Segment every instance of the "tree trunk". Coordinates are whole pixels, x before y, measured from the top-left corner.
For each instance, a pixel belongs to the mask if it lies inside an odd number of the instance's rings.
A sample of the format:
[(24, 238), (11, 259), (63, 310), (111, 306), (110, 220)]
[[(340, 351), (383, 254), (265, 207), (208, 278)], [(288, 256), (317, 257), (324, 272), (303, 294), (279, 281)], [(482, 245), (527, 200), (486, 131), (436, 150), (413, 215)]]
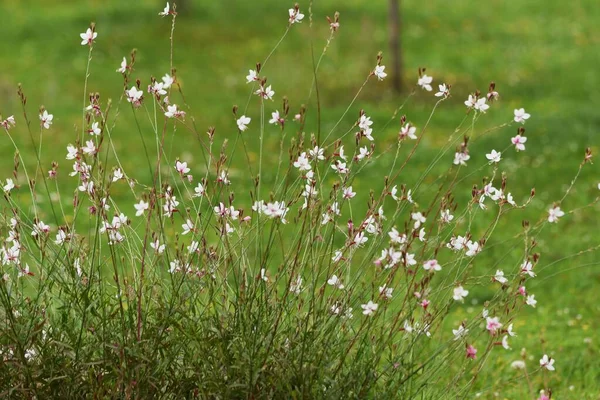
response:
[(400, 35), (401, 21), (399, 0), (389, 0), (389, 42), (391, 57), (391, 71), (392, 85), (395, 92), (400, 93), (402, 89), (402, 60)]

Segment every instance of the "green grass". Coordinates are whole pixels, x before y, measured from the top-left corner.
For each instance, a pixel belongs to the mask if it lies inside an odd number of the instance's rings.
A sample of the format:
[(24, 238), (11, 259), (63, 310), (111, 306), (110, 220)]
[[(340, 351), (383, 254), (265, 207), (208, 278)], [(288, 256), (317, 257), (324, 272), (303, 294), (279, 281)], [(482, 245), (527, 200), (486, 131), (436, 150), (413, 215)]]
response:
[[(595, 0), (501, 1), (478, 2), (437, 0), (425, 2), (403, 1), (405, 82), (412, 87), (418, 67), (425, 66), (436, 81), (453, 84), (453, 96), (435, 115), (421, 152), (401, 179), (413, 184), (429, 162), (428, 157), (441, 145), (464, 116), (463, 100), (475, 89), (485, 91), (490, 81), (495, 81), (502, 100), (485, 115), (486, 126), (501, 124), (511, 118), (513, 108), (525, 107), (533, 116), (526, 126), (529, 140), (525, 154), (507, 153), (503, 168), (511, 172), (510, 188), (518, 199), (526, 197), (533, 186), (539, 193), (528, 212), (518, 213), (504, 225), (506, 232), (518, 233), (522, 218), (537, 220), (554, 200), (558, 200), (575, 173), (587, 145), (598, 150), (600, 88), (600, 28), (600, 11)], [(0, 13), (8, 17), (0, 27), (0, 112), (4, 116), (21, 114), (15, 86), (22, 82), (31, 116), (42, 104), (56, 116), (53, 128), (43, 137), (48, 146), (42, 157), (46, 165), (56, 159), (66, 175), (65, 145), (76, 140), (80, 123), (87, 48), (79, 45), (78, 34), (95, 20), (99, 34), (93, 58), (88, 89), (116, 102), (122, 93), (122, 79), (115, 71), (122, 57), (137, 49), (136, 68), (132, 76), (147, 82), (150, 76), (160, 77), (168, 71), (170, 22), (156, 15), (162, 6), (153, 1), (90, 1), (85, 3), (56, 1), (4, 1)], [(191, 115), (201, 133), (209, 126), (217, 127), (217, 145), (236, 136), (231, 109), (234, 103), (244, 109), (249, 90), (244, 81), (246, 71), (264, 58), (285, 30), (287, 3), (273, 0), (252, 2), (230, 0), (219, 2), (197, 2), (188, 15), (181, 13), (176, 26), (174, 61)], [(588, 253), (538, 270), (539, 277), (527, 285), (540, 301), (536, 310), (525, 310), (514, 325), (519, 336), (512, 340), (512, 352), (496, 352), (492, 362), (497, 363), (480, 377), (479, 388), (507, 398), (525, 398), (523, 382), (505, 383), (506, 378), (516, 374), (508, 367), (524, 347), (536, 360), (547, 350), (557, 359), (557, 372), (549, 378), (557, 399), (595, 399), (600, 395), (600, 366), (597, 361), (599, 348), (600, 308), (594, 296), (600, 282), (597, 253)], [(340, 10), (342, 26), (323, 61), (319, 76), (323, 131), (331, 130), (369, 71), (379, 50), (387, 51), (386, 2), (315, 0), (314, 11), (320, 26), (311, 34), (307, 22), (294, 28), (267, 64), (265, 72), (278, 95), (287, 94), (293, 112), (306, 102), (312, 78), (311, 39), (318, 56), (327, 34), (323, 17)], [(548, 241), (539, 243), (543, 266), (598, 244), (597, 221), (575, 213), (545, 233)], [(368, 86), (342, 124), (350, 128), (360, 108), (372, 115), (376, 128), (384, 125), (406, 96), (393, 94), (388, 81)], [(126, 155), (122, 165), (131, 171), (146, 165), (131, 111), (122, 103), (118, 128), (112, 133)], [(566, 210), (591, 202), (597, 195), (598, 167), (588, 165), (565, 205)], [(171, 154), (193, 161), (201, 159), (200, 147), (191, 133), (180, 129), (172, 141)], [(423, 126), (433, 104), (432, 97), (418, 91), (404, 111), (417, 126)], [(481, 159), (486, 150), (505, 148), (514, 132), (510, 127), (475, 142), (470, 152)], [(0, 141), (0, 178), (11, 175), (14, 150), (9, 141)], [(389, 169), (391, 160), (385, 159), (376, 167), (368, 168), (355, 190), (382, 178), (380, 171)], [(266, 162), (275, 164), (278, 156), (278, 129), (267, 131)], [(382, 143), (393, 143), (397, 126), (395, 120), (386, 131), (375, 131)], [(314, 94), (310, 103), (307, 133), (316, 128)], [(258, 158), (258, 144), (248, 137), (249, 159)], [(231, 178), (247, 164), (240, 150)], [(484, 289), (469, 299), (483, 302), (489, 294)], [(15, 139), (22, 149), (30, 145), (28, 136)], [(479, 308), (466, 306), (455, 313), (478, 312)], [(250, 107), (248, 113), (256, 122), (259, 109)], [(501, 233), (498, 242), (511, 236)]]

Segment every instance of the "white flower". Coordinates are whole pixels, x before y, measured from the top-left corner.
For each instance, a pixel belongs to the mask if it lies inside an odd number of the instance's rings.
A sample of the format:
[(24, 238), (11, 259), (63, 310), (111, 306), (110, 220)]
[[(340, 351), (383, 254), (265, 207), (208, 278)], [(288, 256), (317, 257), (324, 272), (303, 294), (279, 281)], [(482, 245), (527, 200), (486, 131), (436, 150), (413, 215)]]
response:
[(440, 84), (442, 85), (438, 85), (439, 91), (434, 95), (437, 97), (442, 97), (447, 98), (449, 95), (449, 87), (446, 86), (446, 84)]
[(385, 68), (385, 66), (379, 65), (377, 66), (376, 66), (373, 72), (373, 73), (378, 79), (380, 81), (387, 77), (387, 73), (384, 72)]
[(165, 74), (162, 78), (163, 84), (163, 88), (167, 89), (168, 88), (174, 83), (174, 78), (169, 75), (170, 74)]
[(414, 229), (418, 229), (421, 225), (421, 224), (426, 222), (426, 218), (423, 216), (421, 212), (417, 212), (415, 213), (411, 213), (411, 219), (415, 221), (414, 224)]
[(177, 109), (177, 104), (172, 104), (174, 105), (168, 105), (167, 107), (167, 111), (164, 115), (169, 118), (180, 118), (185, 116), (185, 112)]
[(304, 14), (300, 13), (299, 9), (295, 8), (291, 8), (293, 9), (289, 9), (289, 22), (290, 24), (299, 23), (303, 20), (304, 16)]
[(283, 123), (283, 119), (280, 116), (280, 114), (278, 110), (277, 110), (273, 112), (272, 113), (272, 117), (269, 121), (270, 124), (278, 124)]
[(504, 349), (505, 348), (507, 350), (511, 349), (508, 343), (508, 335), (504, 335), (506, 336), (503, 336), (501, 343)]
[(528, 295), (526, 299), (526, 304), (534, 308), (535, 308), (536, 304), (537, 304), (537, 300), (535, 300), (535, 295), (531, 294), (533, 295)]
[(49, 225), (47, 225), (42, 221), (40, 221), (35, 224), (34, 225), (33, 230), (31, 233), (32, 236), (36, 237), (39, 235), (48, 233), (50, 229)]
[(526, 113), (524, 108), (519, 108), (521, 109), (515, 109), (514, 112), (514, 120), (515, 122), (524, 124), (526, 120), (530, 118), (530, 114)]
[(311, 166), (308, 158), (306, 152), (302, 152), (298, 158), (293, 164), (293, 166), (297, 168), (301, 171), (307, 171), (311, 170)]
[(521, 360), (516, 360), (511, 363), (511, 368), (516, 369), (524, 369), (526, 366), (525, 362)]
[(504, 276), (504, 272), (501, 270), (497, 270), (495, 275), (493, 279), (494, 281), (498, 282), (503, 285), (508, 282), (508, 279)]
[(360, 232), (356, 234), (353, 241), (355, 247), (359, 247), (361, 246), (368, 241), (368, 237), (365, 236), (364, 232)]
[(497, 163), (501, 161), (501, 152), (497, 152), (497, 151), (493, 149), (490, 153), (486, 154), (486, 158), (490, 161), (490, 165), (492, 163)]
[(467, 107), (468, 108), (474, 108), (477, 102), (477, 101), (476, 97), (470, 94), (468, 97), (468, 98), (464, 103)]
[(485, 113), (485, 111), (489, 109), (489, 105), (487, 104), (486, 103), (486, 99), (485, 97), (477, 100), (473, 108), (483, 113)]
[(136, 204), (134, 204), (134, 208), (136, 209), (136, 216), (140, 216), (143, 215), (144, 211), (148, 210), (149, 206), (149, 203), (145, 202), (142, 200), (140, 200), (140, 202)]
[(117, 168), (113, 173), (112, 183), (113, 182), (115, 182), (123, 178), (124, 176), (120, 168)]
[(7, 178), (6, 183), (3, 187), (3, 190), (7, 193), (9, 193), (15, 186), (13, 181), (11, 178)]
[(459, 340), (467, 335), (469, 331), (469, 329), (465, 328), (463, 324), (459, 325), (458, 329), (453, 329), (452, 332), (454, 336), (454, 340), (456, 341)]
[(85, 33), (81, 33), (80, 36), (82, 40), (81, 45), (91, 45), (96, 38), (98, 34), (90, 28), (88, 28)]
[(238, 128), (240, 131), (244, 131), (246, 130), (248, 126), (247, 125), (251, 122), (251, 118), (244, 115), (237, 119), (237, 124)]
[(52, 124), (53, 119), (53, 115), (48, 113), (47, 109), (46, 111), (45, 109), (42, 114), (39, 115), (39, 117), (41, 124), (45, 129), (49, 129)]
[(183, 230), (182, 235), (185, 235), (194, 230), (194, 226), (193, 222), (189, 219), (186, 219), (186, 221), (183, 225), (182, 223), (182, 228)]
[(393, 288), (389, 288), (385, 285), (379, 287), (379, 292), (384, 299), (391, 299), (393, 294)]
[(247, 83), (249, 83), (259, 80), (258, 75), (256, 70), (249, 70), (249, 74), (246, 77)]
[(521, 274), (526, 274), (530, 276), (531, 277), (535, 277), (536, 275), (533, 270), (533, 265), (530, 261), (526, 260), (522, 263), (521, 268)]
[(336, 288), (341, 290), (344, 289), (344, 286), (342, 282), (336, 275), (332, 275), (332, 276), (329, 280), (328, 278), (327, 284), (335, 287)]
[(157, 238), (156, 240), (150, 243), (150, 246), (157, 252), (155, 253), (161, 254), (164, 252), (165, 248), (165, 244), (160, 244), (159, 240)]
[(159, 12), (158, 15), (163, 16), (163, 17), (169, 15), (170, 9), (170, 7), (169, 2), (167, 2), (165, 7), (162, 12)]
[(549, 212), (548, 218), (548, 222), (553, 223), (557, 222), (559, 218), (565, 215), (565, 213), (557, 206), (554, 207), (549, 209), (548, 214)]
[(127, 92), (126, 90), (126, 96), (128, 101), (136, 106), (139, 106), (143, 95), (143, 91), (137, 89), (136, 86), (132, 86)]
[(294, 294), (297, 295), (299, 295), (302, 291), (302, 286), (303, 280), (301, 276), (297, 276), (296, 281), (291, 283), (290, 286), (289, 291)]
[(197, 186), (194, 189), (195, 195), (194, 193), (193, 197), (200, 197), (204, 195), (205, 191), (205, 189), (203, 185), (199, 182)]
[(94, 122), (91, 127), (88, 131), (91, 135), (95, 135), (97, 136), (101, 134), (101, 129), (99, 128), (99, 124), (98, 122)]
[(361, 307), (363, 310), (363, 314), (369, 316), (373, 315), (374, 313), (378, 308), (378, 304), (374, 303), (371, 301), (370, 301), (366, 304), (362, 304)]
[(463, 301), (465, 297), (469, 294), (469, 291), (465, 290), (462, 285), (453, 289), (453, 299), (456, 301)]
[(550, 371), (554, 371), (555, 369), (553, 365), (554, 365), (555, 360), (552, 358), (545, 354), (544, 355), (539, 361), (541, 368), (544, 368)]
[(433, 78), (427, 75), (422, 75), (424, 76), (419, 77), (417, 84), (423, 89), (427, 91), (432, 91), (432, 88), (431, 84), (433, 80)]
[(123, 59), (120, 65), (120, 68), (115, 71), (121, 73), (125, 74), (124, 73), (126, 72), (127, 68), (127, 62), (125, 57), (123, 57)]
[(440, 215), (440, 219), (442, 223), (447, 223), (451, 222), (454, 218), (454, 217), (449, 209), (445, 209), (447, 210), (443, 210)]

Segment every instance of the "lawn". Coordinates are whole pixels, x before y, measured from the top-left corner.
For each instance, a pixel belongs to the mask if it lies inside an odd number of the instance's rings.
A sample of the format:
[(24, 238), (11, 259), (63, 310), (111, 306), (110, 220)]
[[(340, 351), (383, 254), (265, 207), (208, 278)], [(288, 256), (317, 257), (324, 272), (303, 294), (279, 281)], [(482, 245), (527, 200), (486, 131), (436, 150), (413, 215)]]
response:
[[(486, 114), (480, 129), (500, 125), (512, 119), (513, 109), (525, 107), (532, 116), (527, 123), (527, 152), (507, 151), (500, 170), (511, 173), (510, 188), (518, 199), (526, 199), (533, 187), (538, 193), (527, 210), (516, 212), (498, 228), (497, 243), (513, 240), (524, 219), (539, 221), (553, 202), (560, 199), (576, 173), (587, 146), (597, 153), (600, 127), (600, 51), (600, 8), (595, 0), (562, 1), (558, 0), (422, 1), (402, 1), (404, 73), (405, 92), (396, 95), (389, 81), (370, 82), (342, 121), (344, 131), (352, 126), (361, 108), (375, 121), (379, 149), (394, 144), (399, 124), (391, 115), (409, 98), (402, 112), (418, 126), (424, 126), (436, 101), (431, 94), (416, 89), (418, 67), (425, 67), (436, 83), (451, 83), (453, 96), (435, 111), (421, 150), (401, 176), (402, 182), (413, 186), (465, 115), (464, 99), (477, 89), (485, 92), (493, 80), (501, 98)], [(140, 181), (150, 180), (133, 113), (122, 98), (124, 80), (116, 71), (122, 58), (136, 48), (136, 65), (132, 76), (145, 82), (169, 72), (170, 20), (157, 15), (163, 6), (155, 1), (111, 1), (5, 0), (0, 6), (5, 21), (0, 26), (0, 111), (3, 117), (22, 114), (15, 88), (22, 83), (33, 128), (37, 129), (37, 107), (43, 105), (55, 115), (53, 129), (44, 135), (43, 165), (56, 161), (66, 174), (66, 145), (77, 141), (81, 126), (87, 48), (79, 45), (79, 34), (94, 20), (99, 33), (91, 65), (88, 92), (99, 92), (102, 99), (112, 99), (120, 122), (112, 133), (125, 171), (135, 171)], [(475, 387), (483, 398), (527, 399), (521, 376), (509, 366), (524, 348), (534, 364), (546, 352), (556, 359), (556, 372), (548, 376), (555, 399), (600, 399), (600, 337), (600, 307), (594, 294), (600, 285), (600, 257), (597, 252), (576, 253), (599, 245), (598, 219), (583, 216), (598, 215), (598, 204), (587, 214), (572, 212), (558, 225), (546, 229), (537, 249), (542, 255), (536, 279), (528, 282), (528, 289), (536, 294), (538, 307), (525, 309), (514, 325), (519, 336), (512, 338), (510, 351), (496, 351)], [(286, 30), (288, 3), (277, 0), (190, 1), (191, 7), (177, 17), (173, 62), (188, 108), (184, 109), (200, 133), (216, 126), (215, 148), (227, 140), (240, 157), (232, 160), (231, 179), (244, 172), (247, 158), (252, 161), (259, 157), (258, 139), (246, 137), (246, 156), (235, 139), (238, 134), (231, 111), (234, 104), (245, 110), (249, 91), (244, 76), (258, 62), (262, 62)], [(306, 132), (316, 132), (317, 95), (310, 90), (313, 77), (312, 47), (318, 58), (329, 34), (324, 18), (340, 11), (342, 27), (324, 56), (318, 77), (322, 132), (330, 132), (376, 62), (376, 53), (382, 49), (387, 65), (387, 10), (385, 1), (339, 0), (313, 0), (315, 27), (312, 31), (307, 20), (293, 28), (269, 60), (264, 69), (278, 95), (287, 95), (293, 114), (305, 103), (308, 109)], [(562, 208), (569, 211), (592, 202), (600, 195), (598, 166), (586, 165)], [(201, 146), (192, 132), (180, 129), (168, 140), (168, 153), (191, 163), (202, 160)], [(516, 124), (477, 138), (470, 149), (473, 161), (493, 148), (505, 149), (516, 132)], [(265, 182), (273, 181), (279, 154), (279, 129), (268, 127), (264, 150), (265, 164), (270, 166)], [(491, 293), (484, 286), (471, 294), (464, 306), (453, 309), (456, 319), (478, 312)], [(371, 182), (383, 182), (382, 172), (391, 169), (392, 157), (383, 157), (377, 167), (368, 167), (353, 188), (371, 187)], [(9, 177), (13, 167), (14, 146), (7, 139), (0, 142), (0, 179)], [(478, 262), (477, 269), (492, 269), (504, 262), (516, 262), (511, 251), (496, 254), (492, 251)], [(479, 183), (486, 173), (480, 169), (472, 176), (462, 175), (472, 184)], [(31, 149), (29, 135), (14, 138), (20, 148)], [(250, 106), (246, 113), (256, 122), (260, 117), (258, 106)], [(129, 200), (127, 189), (113, 194), (116, 200)], [(24, 154), (26, 163), (35, 163), (34, 151)], [(250, 197), (242, 195), (235, 202), (249, 203)], [(140, 120), (142, 132), (150, 122)], [(58, 190), (73, 190), (72, 185)]]

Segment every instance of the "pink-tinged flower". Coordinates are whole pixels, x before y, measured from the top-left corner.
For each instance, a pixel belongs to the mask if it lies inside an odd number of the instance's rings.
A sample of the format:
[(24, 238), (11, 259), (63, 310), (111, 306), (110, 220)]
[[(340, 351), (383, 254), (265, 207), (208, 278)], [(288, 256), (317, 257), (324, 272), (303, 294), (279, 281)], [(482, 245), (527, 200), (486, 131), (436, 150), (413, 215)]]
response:
[(559, 218), (565, 215), (565, 213), (557, 206), (554, 207), (549, 209), (548, 214), (549, 212), (548, 218), (548, 222), (553, 223), (557, 222)]
[(365, 236), (364, 232), (360, 232), (356, 234), (353, 241), (353, 245), (356, 247), (360, 247), (361, 246), (368, 241), (368, 237)]
[(528, 295), (526, 298), (526, 304), (534, 308), (536, 307), (537, 301), (536, 299), (535, 301), (535, 295), (531, 294), (533, 295)]
[(423, 268), (427, 271), (441, 271), (442, 267), (441, 266), (436, 259), (426, 261), (423, 265)]
[(387, 73), (385, 72), (384, 71), (386, 67), (382, 65), (377, 65), (379, 66), (376, 66), (373, 72), (373, 73), (377, 78), (380, 82), (381, 81), (387, 77)]
[(246, 77), (246, 83), (249, 83), (260, 80), (259, 79), (258, 74), (256, 70), (249, 70), (249, 74)]
[(432, 87), (431, 84), (433, 80), (433, 78), (425, 74), (418, 78), (418, 80), (417, 84), (423, 89), (427, 91), (432, 91)]
[(183, 176), (183, 175), (188, 173), (190, 170), (187, 165), (187, 162), (183, 162), (177, 161), (176, 162), (175, 168), (179, 174)]
[(348, 186), (350, 187), (344, 188), (343, 193), (343, 197), (346, 199), (350, 199), (356, 196), (356, 192), (353, 191), (352, 186)]
[(263, 98), (263, 99), (272, 100), (273, 97), (275, 93), (272, 89), (270, 85), (265, 88), (266, 87), (262, 86), (257, 90), (256, 89), (255, 94)]
[(525, 286), (519, 286), (518, 291), (519, 294), (523, 296), (526, 296), (527, 295), (526, 288)]
[(42, 126), (46, 129), (49, 129), (52, 124), (53, 119), (53, 115), (48, 113), (47, 110), (44, 110), (42, 114), (39, 115), (40, 122)]
[(477, 350), (474, 346), (470, 345), (468, 345), (466, 349), (466, 357), (472, 359), (476, 359)]
[(46, 224), (42, 221), (40, 221), (35, 224), (31, 233), (32, 236), (36, 237), (39, 235), (47, 234), (50, 230), (50, 226)]
[(462, 285), (459, 286), (453, 289), (453, 299), (456, 301), (464, 301), (464, 299), (469, 293), (469, 291), (465, 290)]
[(116, 71), (117, 72), (124, 74), (128, 68), (126, 59), (124, 56), (123, 59), (120, 65), (120, 69), (119, 67)]
[(10, 128), (15, 126), (16, 124), (14, 117), (13, 115), (10, 116), (4, 120), (0, 121), (0, 126), (4, 127), (7, 130), (11, 129)]
[(282, 127), (285, 121), (284, 118), (281, 117), (279, 111), (277, 110), (273, 112), (272, 111), (272, 116), (270, 120), (269, 121), (270, 124), (280, 124)]
[(445, 84), (440, 84), (442, 85), (438, 85), (439, 91), (436, 93), (435, 94), (436, 97), (442, 97), (447, 98), (450, 94), (450, 88)]
[(167, 112), (165, 112), (165, 116), (169, 118), (181, 118), (185, 117), (185, 112), (178, 109), (176, 104), (172, 104), (174, 105), (168, 105), (167, 108)]
[(131, 89), (130, 89), (126, 91), (126, 95), (128, 102), (132, 103), (134, 107), (138, 108), (141, 104), (141, 101), (143, 97), (143, 91), (139, 90), (138, 90), (136, 86), (132, 86)]
[(416, 127), (413, 126), (409, 123), (400, 128), (399, 139), (403, 139), (407, 137), (414, 140), (418, 137), (415, 135), (416, 131)]
[(163, 17), (169, 15), (170, 11), (170, 7), (169, 2), (167, 2), (165, 7), (162, 12), (159, 12), (158, 15)]
[(428, 309), (426, 308), (430, 305), (430, 301), (427, 299), (423, 299), (420, 304), (423, 309), (426, 310)]
[(530, 277), (534, 277), (536, 276), (534, 272), (533, 271), (533, 265), (530, 261), (526, 260), (522, 263), (521, 268), (521, 274), (526, 274), (530, 276)]
[(290, 24), (299, 23), (303, 20), (304, 16), (305, 15), (301, 13), (297, 7), (290, 9), (289, 10), (289, 22)]
[(347, 174), (349, 171), (348, 167), (347, 169), (347, 164), (338, 160), (335, 160), (335, 163), (331, 165), (331, 168), (335, 170), (337, 173), (342, 174)]
[(140, 200), (140, 202), (136, 204), (134, 204), (134, 208), (136, 209), (136, 213), (135, 215), (139, 217), (140, 216), (144, 214), (144, 211), (148, 210), (149, 206), (149, 203), (142, 200)]
[(465, 163), (470, 159), (470, 155), (466, 152), (456, 152), (455, 155), (453, 163), (455, 165), (460, 165), (464, 166), (468, 165)]
[(525, 144), (527, 141), (527, 137), (517, 134), (516, 136), (511, 138), (511, 141), (513, 145), (515, 145), (517, 151), (524, 151), (525, 149)]
[(486, 154), (486, 158), (490, 161), (490, 164), (495, 163), (497, 163), (501, 161), (501, 152), (497, 152), (496, 150), (492, 150), (489, 154)]
[(526, 113), (523, 107), (519, 109), (515, 109), (514, 112), (514, 120), (515, 122), (524, 124), (526, 120), (530, 118), (530, 114)]
[(492, 335), (496, 335), (497, 331), (502, 327), (502, 325), (499, 321), (499, 317), (486, 317), (486, 328), (490, 333)]
[(96, 38), (98, 34), (90, 28), (88, 28), (85, 33), (81, 33), (80, 36), (82, 40), (81, 45), (91, 45)]
[(542, 358), (539, 361), (541, 368), (544, 368), (550, 371), (554, 371), (555, 370), (554, 365), (555, 360), (547, 355), (545, 353)]
[(251, 118), (244, 115), (237, 119), (237, 121), (236, 122), (239, 130), (243, 132), (244, 131), (248, 128), (248, 124), (251, 122)]
[(551, 400), (549, 396), (546, 394), (544, 390), (540, 390), (540, 395), (537, 400)]
[(373, 315), (374, 313), (378, 308), (378, 304), (374, 303), (371, 301), (370, 301), (366, 304), (362, 304), (361, 307), (363, 310), (363, 314), (369, 316)]

